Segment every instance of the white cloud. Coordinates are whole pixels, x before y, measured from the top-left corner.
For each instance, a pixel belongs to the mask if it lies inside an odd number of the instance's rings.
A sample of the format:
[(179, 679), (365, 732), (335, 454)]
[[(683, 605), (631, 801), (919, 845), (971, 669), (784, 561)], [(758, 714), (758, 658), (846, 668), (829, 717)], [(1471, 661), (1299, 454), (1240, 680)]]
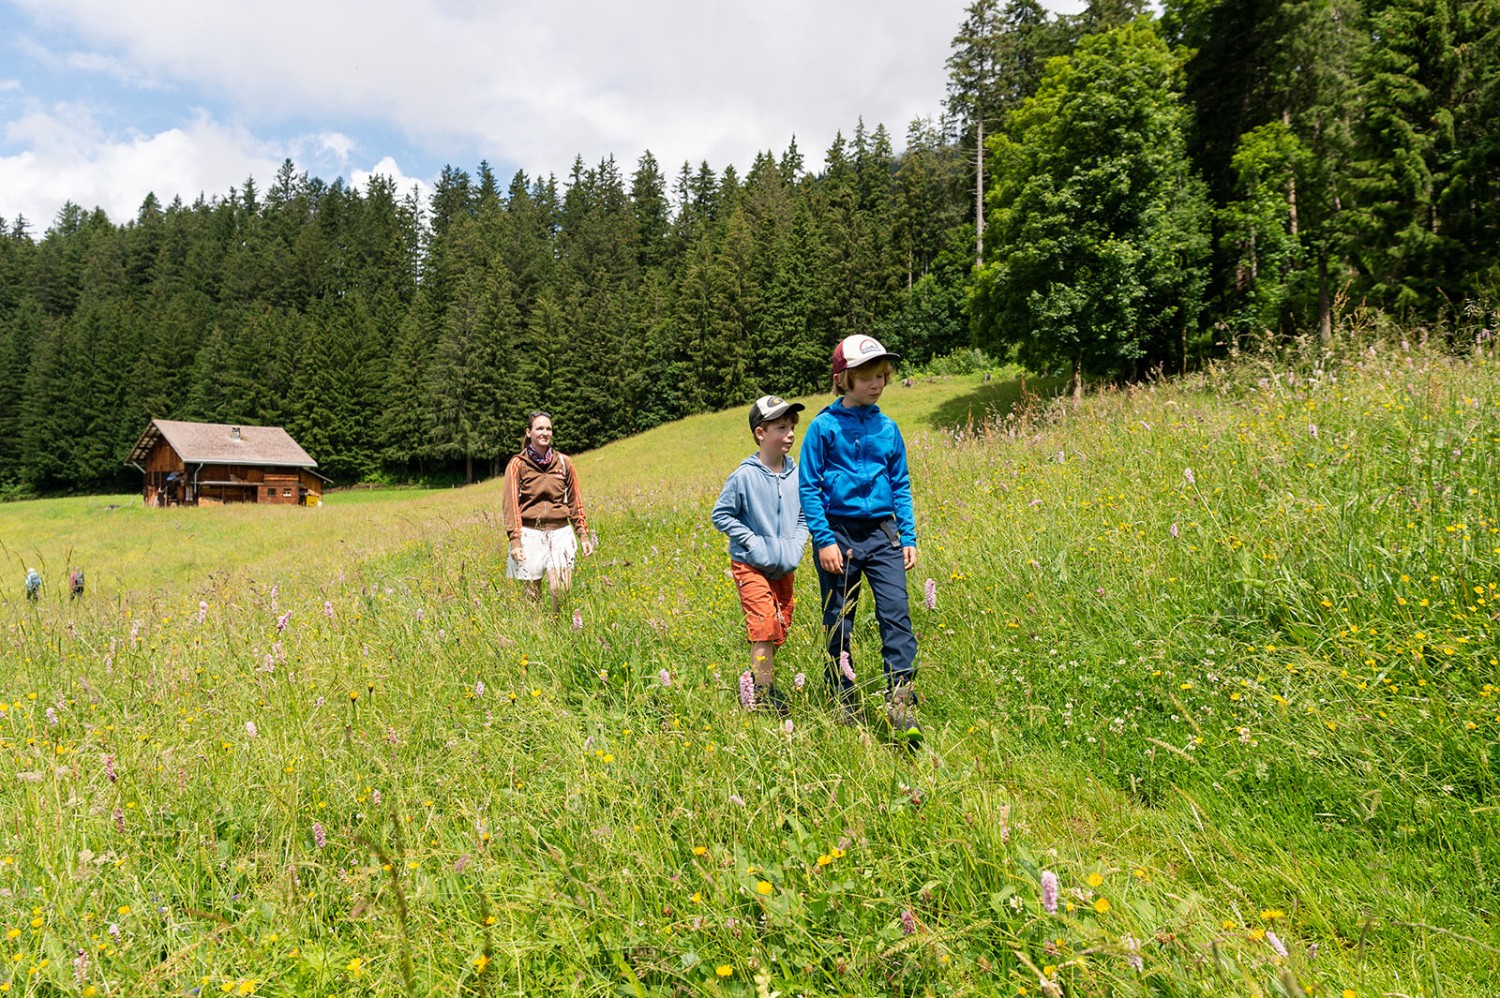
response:
[(794, 133), (808, 153), (821, 151), (839, 127), (848, 132), (862, 113), (870, 126), (881, 120), (899, 137), (912, 117), (939, 110), (949, 42), (963, 15), (964, 0), (931, 0), (917, 11), (905, 0), (765, 0), (757, 4), (702, 0), (657, 0), (649, 5), (603, 0), (472, 2), (264, 0), (253, 15), (225, 25), (219, 5), (193, 0), (21, 0), (43, 23), (58, 23), (149, 77), (164, 78), (228, 101), (253, 126), (293, 115), (317, 114), (329, 123), (350, 119), (378, 121), (434, 148), (464, 146), (492, 160), (514, 162), (533, 172), (565, 172), (575, 152), (592, 161), (611, 152), (628, 165), (648, 146), (666, 164), (700, 160), (745, 165), (758, 149), (782, 149)]
[(398, 198), (403, 197), (415, 188), (420, 202), (425, 206), (433, 194), (433, 187), (424, 180), (406, 176), (392, 157), (385, 157), (368, 170), (356, 169), (350, 171), (350, 182), (355, 189), (364, 190), (370, 179), (378, 174), (392, 180)]

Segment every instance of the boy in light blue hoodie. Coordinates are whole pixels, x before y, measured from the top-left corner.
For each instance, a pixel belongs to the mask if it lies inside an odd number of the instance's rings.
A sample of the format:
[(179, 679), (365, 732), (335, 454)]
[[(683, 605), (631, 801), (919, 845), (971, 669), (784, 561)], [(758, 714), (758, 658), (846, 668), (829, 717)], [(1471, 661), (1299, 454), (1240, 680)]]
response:
[(796, 464), (790, 456), (800, 403), (789, 403), (777, 396), (762, 396), (751, 407), (748, 423), (758, 446), (757, 453), (745, 458), (728, 478), (712, 511), (713, 526), (728, 536), (731, 567), (745, 615), (751, 658), (752, 690), (742, 689), (742, 699), (748, 709), (765, 702), (784, 715), (790, 704), (774, 684), (774, 653), (786, 640), (794, 606), (793, 585), (795, 572), (809, 533), (799, 500), (799, 484)]

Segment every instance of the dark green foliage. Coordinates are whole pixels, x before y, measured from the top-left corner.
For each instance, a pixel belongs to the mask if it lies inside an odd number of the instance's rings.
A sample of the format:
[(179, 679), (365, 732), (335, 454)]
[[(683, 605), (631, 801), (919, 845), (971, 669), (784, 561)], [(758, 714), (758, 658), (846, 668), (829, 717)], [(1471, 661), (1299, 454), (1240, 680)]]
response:
[(697, 412), (739, 405), (757, 395), (826, 392), (830, 349), (841, 336), (870, 332), (916, 365), (974, 347), (1012, 352), (1030, 366), (1117, 378), (1183, 367), (1256, 336), (1330, 335), (1340, 297), (1474, 334), (1494, 328), (1500, 252), (1500, 0), (1166, 0), (1159, 23), (1138, 0), (1093, 0), (1079, 15), (1053, 16), (1035, 0), (971, 0), (952, 40), (944, 121), (911, 121), (899, 150), (885, 126), (858, 120), (811, 166), (795, 140), (746, 164), (685, 163), (669, 172), (648, 151), (627, 178), (611, 156), (590, 167), (578, 158), (562, 178), (445, 167), (427, 203), (378, 176), (359, 189), (309, 176), (288, 160), (270, 177), (188, 203), (149, 196), (123, 225), (70, 201), (39, 236), (24, 218), (0, 223), (0, 488), (6, 495), (134, 487), (137, 473), (120, 463), (152, 417), (286, 425), (335, 480), (478, 477), (498, 473), (532, 407), (555, 414), (559, 447), (579, 451)]

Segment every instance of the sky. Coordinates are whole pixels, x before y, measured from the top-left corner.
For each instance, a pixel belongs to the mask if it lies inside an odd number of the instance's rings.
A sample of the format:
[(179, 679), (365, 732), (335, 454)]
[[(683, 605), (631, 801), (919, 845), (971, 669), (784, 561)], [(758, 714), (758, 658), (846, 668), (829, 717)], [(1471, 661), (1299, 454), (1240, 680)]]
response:
[[(204, 0), (0, 0), (0, 219), (26, 218), (32, 236), (41, 237), (65, 201), (104, 209), (116, 223), (134, 218), (148, 192), (162, 200), (222, 196), (251, 178), (264, 190), (288, 157), (301, 172), (362, 187), (377, 172), (426, 197), (445, 164), (472, 172), (486, 160), (504, 184), (517, 171), (566, 178), (576, 155), (592, 166), (612, 154), (627, 178), (648, 149), (671, 177), (684, 162), (745, 170), (759, 151), (783, 152), (794, 137), (809, 166), (816, 167), (837, 133), (884, 123), (898, 149), (913, 118), (940, 115), (951, 43), (969, 0), (362, 0), (263, 0), (253, 5)], [(1080, 10), (1084, 0), (1055, 0), (1045, 5), (1059, 13)]]

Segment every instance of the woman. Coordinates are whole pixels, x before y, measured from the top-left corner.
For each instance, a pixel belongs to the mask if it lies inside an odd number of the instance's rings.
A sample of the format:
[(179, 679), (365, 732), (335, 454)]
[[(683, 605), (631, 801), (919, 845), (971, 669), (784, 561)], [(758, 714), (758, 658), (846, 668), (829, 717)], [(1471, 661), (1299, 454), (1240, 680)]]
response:
[(504, 518), (509, 541), (507, 577), (526, 581), (527, 596), (540, 603), (542, 578), (548, 581), (554, 613), (570, 588), (575, 555), (581, 543), (583, 555), (592, 555), (593, 543), (588, 528), (574, 463), (552, 447), (553, 431), (551, 416), (545, 412), (536, 411), (529, 414), (520, 452), (510, 460), (505, 473)]

